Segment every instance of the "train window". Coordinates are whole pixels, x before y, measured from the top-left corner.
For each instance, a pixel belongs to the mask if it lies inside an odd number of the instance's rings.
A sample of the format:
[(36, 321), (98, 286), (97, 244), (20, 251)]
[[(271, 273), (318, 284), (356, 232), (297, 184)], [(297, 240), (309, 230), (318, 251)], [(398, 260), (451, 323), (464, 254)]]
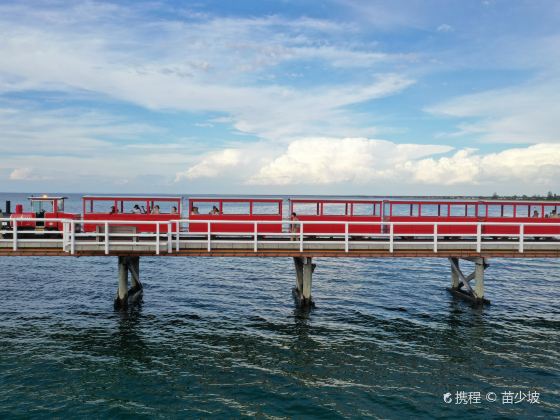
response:
[(410, 216), (410, 205), (408, 204), (393, 204), (392, 207), (392, 216)]
[(535, 214), (536, 211), (539, 217), (543, 216), (541, 214), (542, 206), (540, 205), (531, 205), (530, 208), (530, 213), (532, 218), (534, 213)]
[(488, 205), (488, 217), (501, 217), (501, 205)]
[(486, 216), (486, 212), (487, 208), (486, 209), (486, 204), (478, 204), (478, 214), (477, 212), (478, 217), (484, 217)]
[(157, 205), (159, 206), (159, 212), (162, 214), (169, 214), (172, 212), (172, 208), (173, 206), (178, 207), (178, 203), (176, 202), (164, 201), (152, 201), (154, 202), (150, 202), (150, 207), (153, 209), (154, 206)]
[(293, 203), (293, 211), (297, 213), (299, 215), (318, 215), (319, 211), (319, 203)]
[(223, 202), (222, 210), (223, 214), (233, 214), (248, 215), (250, 212), (250, 202)]
[(344, 203), (324, 203), (323, 206), (323, 214), (326, 215), (346, 215), (347, 213), (348, 204)]
[(421, 216), (437, 216), (438, 214), (438, 205), (436, 204), (423, 204), (421, 210)]
[(196, 214), (193, 210), (195, 207), (198, 214), (206, 215), (211, 213), (214, 206), (218, 208), (219, 209), (221, 204), (217, 201), (213, 202), (199, 201), (201, 202), (193, 201), (195, 202), (191, 202), (191, 214)]
[(552, 215), (552, 211), (555, 210), (556, 210), (556, 206), (552, 205), (545, 205), (544, 208), (544, 215), (548, 215), (550, 217)]
[(529, 205), (517, 205), (516, 208), (516, 217), (528, 217), (530, 216), (529, 211)]
[[(376, 215), (376, 205), (372, 204), (360, 203), (354, 203), (353, 206), (353, 215), (356, 216), (369, 216)], [(379, 208), (378, 205), (377, 208)]]
[(476, 213), (476, 207), (474, 204), (471, 204), (467, 205), (467, 216), (470, 217), (475, 217)]
[(255, 215), (278, 215), (279, 213), (279, 204), (277, 203), (263, 202), (253, 202), (253, 208), (252, 213)]
[(503, 205), (503, 210), (502, 217), (513, 217), (513, 205)]
[(466, 205), (451, 205), (450, 212), (450, 216), (455, 217), (464, 217), (466, 214)]
[(440, 204), (439, 207), (439, 211), (438, 216), (446, 217), (448, 216), (448, 212), (449, 206), (445, 204)]
[(111, 200), (93, 200), (91, 201), (86, 201), (86, 212), (91, 213), (108, 213), (112, 210), (110, 209), (115, 205), (115, 201)]

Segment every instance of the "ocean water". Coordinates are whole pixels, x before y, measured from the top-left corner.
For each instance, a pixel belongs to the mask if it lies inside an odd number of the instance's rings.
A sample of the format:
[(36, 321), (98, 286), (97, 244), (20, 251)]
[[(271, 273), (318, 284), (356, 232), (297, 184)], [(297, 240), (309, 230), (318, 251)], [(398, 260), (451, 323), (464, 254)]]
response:
[[(559, 260), (514, 260), (494, 259), (486, 273), (486, 294), (493, 304), (477, 309), (447, 293), (451, 273), (446, 259), (318, 259), (313, 281), (314, 310), (299, 310), (290, 295), (296, 277), (291, 259), (141, 257), (141, 276), (144, 286), (143, 302), (122, 313), (112, 310), (117, 286), (117, 257), (80, 258), (68, 257), (0, 257), (0, 416), (28, 418), (49, 417), (193, 417), (334, 418), (357, 417), (388, 418), (558, 418), (560, 411), (560, 270)], [(481, 393), (481, 403), (457, 404), (456, 392)], [(518, 401), (529, 392), (539, 394), (538, 402)], [(22, 196), (0, 194), (0, 208), (6, 198), (14, 200)], [(78, 196), (72, 196), (71, 205), (79, 209)], [(491, 393), (497, 394), (494, 403), (485, 399)], [(443, 394), (450, 393), (451, 403), (444, 402)], [(515, 402), (508, 404), (510, 391)]]

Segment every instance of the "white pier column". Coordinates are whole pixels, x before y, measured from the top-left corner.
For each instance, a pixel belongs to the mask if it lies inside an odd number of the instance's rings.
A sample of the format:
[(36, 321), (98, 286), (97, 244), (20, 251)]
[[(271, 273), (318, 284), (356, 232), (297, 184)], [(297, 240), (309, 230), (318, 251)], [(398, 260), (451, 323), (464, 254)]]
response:
[(311, 293), (312, 287), (312, 275), (316, 265), (312, 263), (312, 258), (308, 257), (293, 257), (296, 274), (296, 286), (293, 290), (293, 293), (299, 306), (314, 306)]
[(117, 295), (115, 299), (114, 304), (115, 309), (123, 309), (127, 307), (128, 303), (128, 269), (127, 264), (126, 257), (120, 256), (118, 258), (118, 286)]

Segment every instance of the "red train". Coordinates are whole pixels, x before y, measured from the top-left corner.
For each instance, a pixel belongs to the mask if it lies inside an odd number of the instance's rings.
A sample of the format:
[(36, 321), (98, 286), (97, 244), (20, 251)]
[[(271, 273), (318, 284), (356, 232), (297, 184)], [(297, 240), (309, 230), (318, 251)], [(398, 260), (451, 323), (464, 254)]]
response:
[[(481, 223), (481, 234), (489, 236), (516, 235), (520, 233), (520, 224), (524, 224), (524, 236), (560, 236), (560, 202), (542, 201), (520, 201), (482, 200), (478, 201), (456, 200), (399, 200), (298, 198), (289, 200), (288, 208), (289, 214), (296, 213), (296, 220), (303, 223), (303, 234), (321, 236), (344, 235), (348, 224), (348, 234), (355, 236), (370, 236), (389, 232), (392, 223), (394, 236), (432, 236), (437, 223), (437, 234), (447, 236), (472, 236), (477, 234), (477, 223)], [(207, 234), (209, 226), (213, 235), (279, 234), (287, 230), (282, 198), (243, 198), (189, 197), (188, 202), (188, 214), (182, 215), (182, 197), (128, 196), (84, 196), (82, 214), (64, 212), (65, 197), (30, 197), (31, 211), (24, 211), (21, 204), (16, 205), (15, 212), (11, 214), (11, 227), (16, 219), (63, 219), (84, 220), (81, 229), (85, 232), (99, 232), (104, 227), (104, 221), (119, 221), (118, 226), (132, 227), (136, 233), (153, 233), (157, 232), (156, 222), (162, 222), (159, 227), (159, 233), (168, 233), (169, 226), (174, 231), (188, 227), (189, 232)], [(62, 222), (56, 220), (48, 221), (22, 220), (17, 222), (18, 229), (51, 230), (62, 231)], [(300, 231), (298, 227), (292, 231)]]

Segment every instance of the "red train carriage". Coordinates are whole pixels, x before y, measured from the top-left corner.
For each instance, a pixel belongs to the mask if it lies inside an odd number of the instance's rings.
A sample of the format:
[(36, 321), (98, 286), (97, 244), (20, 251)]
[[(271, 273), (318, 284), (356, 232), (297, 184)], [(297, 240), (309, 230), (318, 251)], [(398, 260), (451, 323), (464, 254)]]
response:
[[(88, 232), (98, 232), (104, 229), (104, 223), (87, 223), (87, 221), (125, 221), (129, 222), (111, 226), (124, 226), (133, 228), (136, 233), (155, 233), (157, 229), (156, 223), (144, 223), (147, 222), (173, 222), (181, 219), (181, 197), (126, 196), (83, 196), (83, 216), (84, 224), (83, 231)], [(159, 229), (160, 233), (168, 233), (168, 223), (161, 223)], [(171, 230), (177, 232), (177, 223), (171, 223)]]
[(373, 224), (350, 224), (348, 228), (348, 233), (352, 235), (366, 235), (379, 234), (381, 231), (382, 211), (382, 200), (334, 199), (290, 199), (290, 214), (295, 212), (299, 220), (303, 222), (309, 221), (322, 223), (303, 224), (303, 234), (325, 235), (332, 234), (345, 234), (345, 225), (340, 223), (331, 223), (334, 222), (369, 222)]
[[(211, 221), (211, 232), (215, 234), (226, 233), (254, 234), (254, 222), (266, 221), (271, 223), (257, 224), (258, 234), (277, 233), (282, 233), (282, 199), (240, 198), (200, 198), (194, 197), (189, 199), (189, 232), (198, 233), (208, 233), (208, 222), (196, 223), (196, 220)], [(246, 221), (249, 223), (228, 223), (228, 221)]]
[[(419, 235), (434, 235), (434, 225), (438, 223), (437, 233), (445, 235), (477, 235), (477, 225), (469, 225), (464, 223), (474, 223), (483, 221), (480, 210), (481, 203), (473, 201), (447, 201), (388, 200), (384, 201), (383, 218), (385, 222), (401, 222), (393, 226), (394, 235), (410, 236)], [(443, 222), (453, 224), (438, 225)], [(384, 229), (388, 234), (388, 225)]]
[[(490, 235), (516, 235), (520, 233), (520, 229), (518, 225), (507, 225), (507, 223), (524, 224), (524, 235), (531, 236), (543, 236), (560, 235), (560, 219), (558, 215), (560, 211), (560, 203), (548, 201), (541, 202), (497, 201), (484, 201), (480, 209), (484, 220), (487, 224), (483, 226), (482, 233)], [(542, 225), (530, 225), (533, 223), (538, 223)]]
[[(36, 197), (35, 196), (29, 197), (31, 207), (31, 211), (25, 212), (21, 204), (17, 204), (15, 208), (15, 212), (11, 214), (10, 219), (73, 219), (78, 220), (81, 215), (74, 213), (69, 213), (64, 211), (64, 204), (66, 197), (53, 197), (44, 195)], [(16, 222), (18, 229), (55, 230), (62, 231), (63, 227), (63, 222), (55, 220), (25, 220)], [(9, 224), (13, 227), (13, 222)]]

